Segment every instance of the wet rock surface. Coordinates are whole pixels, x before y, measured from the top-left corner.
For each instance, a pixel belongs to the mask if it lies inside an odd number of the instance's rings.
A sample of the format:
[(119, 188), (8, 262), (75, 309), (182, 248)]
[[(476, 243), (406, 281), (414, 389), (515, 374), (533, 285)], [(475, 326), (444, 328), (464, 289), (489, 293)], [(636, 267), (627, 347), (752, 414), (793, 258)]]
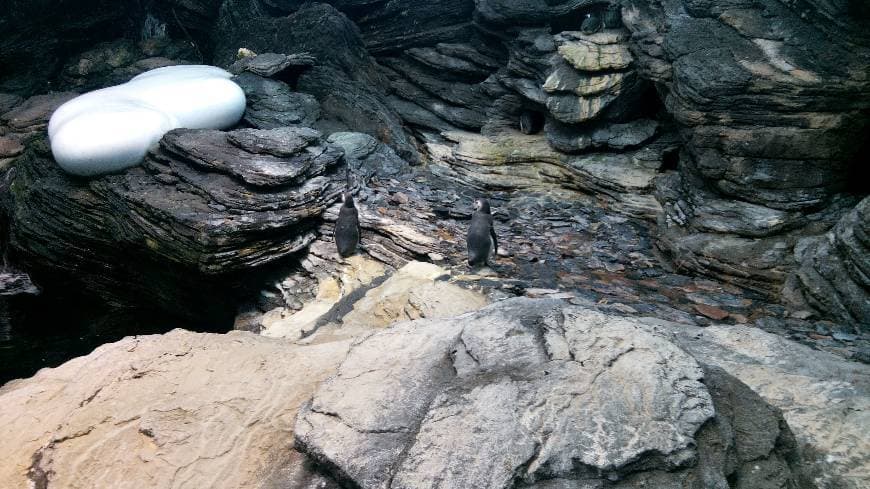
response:
[(792, 279), (792, 285), (797, 285), (799, 298), (824, 314), (844, 323), (854, 325), (854, 329), (866, 333), (870, 327), (870, 301), (866, 292), (870, 287), (870, 216), (870, 198), (865, 198), (839, 221), (829, 233), (819, 237), (807, 239), (798, 245), (796, 256), (801, 265)]
[[(620, 321), (583, 309), (563, 308), (560, 301), (519, 299), (504, 302), (453, 320), (404, 323), (356, 342), (335, 375), (321, 385), (299, 415), (295, 430), (296, 446), (332, 470), (340, 478), (364, 488), (427, 487), (440, 483), (447, 487), (550, 487), (552, 483), (642, 487), (650, 483), (679, 485), (691, 480), (703, 480), (706, 487), (728, 487), (728, 479), (755, 488), (771, 484), (810, 487), (801, 481), (792, 439), (778, 412), (722, 370), (706, 369), (665, 338), (646, 333), (631, 321)], [(739, 428), (752, 417), (752, 433)]]
[[(655, 247), (655, 230), (649, 221), (616, 214), (604, 202), (573, 192), (481, 192), (473, 188), (458, 187), (424, 170), (416, 170), (398, 180), (385, 177), (373, 179), (356, 197), (362, 229), (360, 253), (398, 269), (411, 260), (431, 261), (450, 270), (456, 283), (486, 293), (492, 300), (515, 296), (560, 297), (576, 304), (597, 307), (606, 312), (632, 316), (651, 316), (689, 325), (724, 323), (750, 325), (841, 356), (867, 362), (870, 339), (865, 333), (856, 333), (852, 322), (841, 322), (827, 315), (803, 309), (792, 310), (769, 300), (766, 295), (736, 285), (679, 273), (669, 266)], [(278, 306), (297, 311), (314, 297), (314, 292), (319, 276), (338, 276), (343, 265), (332, 240), (332, 223), (338, 217), (338, 203), (324, 212), (325, 223), (318, 228), (319, 237), (313, 242), (298, 268), (285, 271), (263, 294), (279, 294), (278, 304), (260, 308), (260, 314)], [(484, 195), (491, 199), (500, 252), (491, 270), (471, 270), (465, 262), (465, 237), (474, 199)], [(279, 284), (288, 279), (293, 285), (288, 289)]]

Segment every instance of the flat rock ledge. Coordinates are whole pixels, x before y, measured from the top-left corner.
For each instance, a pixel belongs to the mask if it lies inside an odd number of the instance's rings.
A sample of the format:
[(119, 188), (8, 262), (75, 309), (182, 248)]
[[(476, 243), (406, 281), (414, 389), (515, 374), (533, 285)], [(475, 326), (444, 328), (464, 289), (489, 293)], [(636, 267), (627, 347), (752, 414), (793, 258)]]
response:
[(512, 299), (450, 320), (423, 320), (399, 324), (356, 342), (334, 376), (322, 385), (299, 415), (295, 430), (297, 447), (317, 460), (329, 473), (351, 486), (367, 489), (407, 488), (620, 487), (685, 487), (693, 482), (708, 488), (740, 488), (811, 487), (800, 481), (793, 438), (779, 412), (737, 380), (717, 368), (704, 369), (693, 357), (661, 335), (650, 333), (635, 321), (615, 319), (591, 310), (567, 308), (557, 300)]

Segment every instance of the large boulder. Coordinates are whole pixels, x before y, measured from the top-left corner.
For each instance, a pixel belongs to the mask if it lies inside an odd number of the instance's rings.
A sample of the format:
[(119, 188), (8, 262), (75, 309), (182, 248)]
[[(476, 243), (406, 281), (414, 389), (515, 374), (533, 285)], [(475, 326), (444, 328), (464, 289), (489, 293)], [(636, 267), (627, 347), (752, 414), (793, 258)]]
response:
[(31, 379), (10, 382), (0, 390), (0, 455), (0, 487), (100, 487), (133, 488), (151, 487), (276, 488), (282, 487), (335, 489), (339, 486), (313, 472), (302, 456), (291, 447), (293, 424), (299, 405), (305, 402), (318, 382), (331, 375), (349, 347), (349, 340), (302, 347), (241, 332), (226, 335), (200, 334), (177, 330), (164, 335), (130, 337), (101, 347), (88, 356), (75, 359), (58, 368), (43, 370)]
[(674, 324), (656, 320), (644, 319), (650, 330), (670, 335), (681, 347), (706, 363), (723, 369), (743, 382), (772, 405), (780, 410), (794, 433), (806, 473), (820, 489), (863, 489), (870, 474), (870, 442), (865, 433), (870, 420), (870, 366), (818, 351), (756, 328), (718, 325), (705, 328)]
[(360, 488), (478, 487), (483, 488), (540, 487), (684, 487), (692, 481), (708, 488), (812, 487), (802, 480), (791, 434), (778, 412), (737, 380), (717, 368), (703, 368), (698, 361), (663, 336), (646, 332), (641, 324), (582, 309), (564, 308), (559, 301), (516, 299), (450, 320), (426, 320), (400, 324), (356, 342), (334, 377), (323, 383), (300, 414), (295, 431), (297, 447), (316, 459), (331, 474)]

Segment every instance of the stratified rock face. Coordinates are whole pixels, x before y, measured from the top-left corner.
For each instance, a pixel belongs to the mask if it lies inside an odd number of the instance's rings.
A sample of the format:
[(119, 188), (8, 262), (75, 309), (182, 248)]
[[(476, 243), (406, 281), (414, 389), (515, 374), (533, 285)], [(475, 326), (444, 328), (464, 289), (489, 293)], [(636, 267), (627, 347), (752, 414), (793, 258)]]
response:
[(402, 122), (386, 102), (386, 82), (378, 70), (377, 65), (367, 51), (356, 25), (343, 14), (329, 5), (316, 3), (306, 4), (288, 17), (272, 17), (257, 0), (230, 0), (223, 5), (215, 34), (216, 48), (215, 59), (218, 64), (229, 64), (240, 46), (259, 52), (288, 53), (305, 53), (314, 57), (318, 63), (299, 75), (295, 89), (316, 96), (321, 105), (324, 118), (329, 122), (324, 128), (366, 132), (391, 145), (404, 157), (413, 161), (417, 159), (416, 149), (403, 129)]
[(870, 256), (870, 197), (863, 200), (851, 211), (841, 218), (832, 231), (824, 235), (801, 242), (795, 250), (799, 265), (793, 285), (798, 285), (804, 299), (812, 306), (827, 315), (863, 331), (870, 331)]
[(302, 347), (241, 332), (222, 335), (193, 333), (177, 330), (164, 335), (130, 337), (101, 347), (88, 356), (73, 360), (58, 368), (43, 370), (31, 379), (13, 382), (0, 389), (0, 455), (0, 486), (8, 488), (37, 487), (91, 488), (96, 487), (135, 488), (153, 487), (268, 488), (303, 488), (338, 489), (337, 484), (314, 472), (304, 458), (290, 446), (296, 412), (320, 381), (332, 374), (349, 347), (349, 340)]
[(165, 36), (145, 40), (135, 43), (127, 39), (104, 43), (86, 51), (66, 63), (61, 73), (61, 86), (78, 91), (87, 91), (121, 84), (142, 73), (153, 69), (180, 64), (197, 64), (190, 60), (196, 59), (196, 55), (189, 44), (179, 41), (174, 41)]
[(226, 288), (229, 282), (207, 278), (251, 270), (301, 250), (316, 238), (313, 230), (321, 213), (336, 200), (345, 183), (344, 171), (336, 171), (343, 151), (323, 144), (317, 131), (303, 128), (284, 128), (272, 130), (241, 129), (227, 133), (209, 130), (175, 130), (168, 133), (140, 167), (86, 182), (67, 176), (43, 152), (31, 151), (19, 160), (7, 204), (12, 224), (12, 243), (29, 264), (43, 273), (70, 277), (109, 298), (120, 292), (143, 295), (138, 299), (181, 311), (192, 308), (182, 297), (217, 306), (211, 287)]
[[(743, 487), (802, 487), (794, 473), (794, 446), (779, 413), (730, 376), (716, 369), (705, 372), (691, 356), (663, 337), (645, 332), (642, 326), (586, 310), (561, 308), (559, 302), (522, 299), (502, 302), (481, 311), (446, 321), (422, 321), (400, 324), (356, 343), (334, 377), (324, 383), (298, 417), (295, 433), (297, 445), (339, 477), (361, 488), (479, 487), (488, 488), (581, 486), (586, 487), (681, 487), (693, 480), (708, 488)], [(755, 430), (734, 429), (751, 418)]]
[(671, 251), (678, 264), (697, 272), (735, 279), (759, 289), (777, 290), (791, 267), (791, 250), (800, 235), (817, 234), (830, 226), (854, 201), (844, 201), (836, 196), (845, 189), (854, 157), (867, 126), (866, 108), (870, 107), (867, 70), (870, 48), (866, 35), (857, 35), (863, 22), (849, 11), (827, 4), (819, 6), (772, 1), (719, 3), (679, 1), (660, 6), (630, 1), (623, 10), (623, 18), (632, 34), (632, 50), (640, 73), (658, 84), (668, 110), (682, 127), (686, 145), (680, 163), (680, 177), (665, 181), (660, 196), (666, 212), (660, 222), (663, 246)]

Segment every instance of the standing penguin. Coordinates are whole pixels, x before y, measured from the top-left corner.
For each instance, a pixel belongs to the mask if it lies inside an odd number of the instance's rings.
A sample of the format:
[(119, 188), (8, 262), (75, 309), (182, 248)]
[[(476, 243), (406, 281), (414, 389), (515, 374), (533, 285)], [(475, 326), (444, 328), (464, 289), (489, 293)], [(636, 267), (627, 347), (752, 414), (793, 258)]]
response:
[(470, 266), (478, 266), (489, 264), (490, 253), (496, 254), (498, 249), (497, 239), (493, 225), (493, 220), (488, 200), (481, 198), (474, 202), (474, 211), (472, 214), (471, 223), (468, 231), (467, 240), (468, 262)]
[(359, 225), (358, 212), (355, 206), (353, 198), (349, 191), (345, 191), (342, 195), (343, 204), (340, 209), (338, 218), (336, 222), (334, 233), (335, 240), (339, 255), (344, 258), (346, 258), (354, 254), (359, 243), (360, 237), (360, 229)]

